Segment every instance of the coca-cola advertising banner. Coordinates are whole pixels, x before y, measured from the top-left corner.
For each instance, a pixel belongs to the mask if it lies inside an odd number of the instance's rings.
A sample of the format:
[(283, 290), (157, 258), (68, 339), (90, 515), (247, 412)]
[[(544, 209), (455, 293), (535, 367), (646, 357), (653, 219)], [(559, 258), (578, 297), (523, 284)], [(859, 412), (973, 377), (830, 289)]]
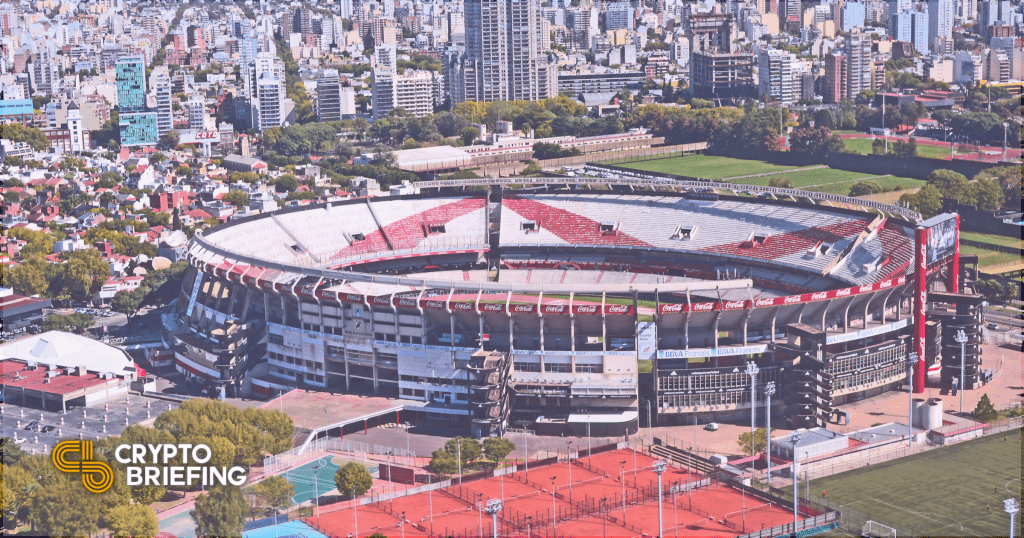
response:
[(659, 313), (665, 314), (695, 312), (709, 312), (723, 310), (736, 310), (748, 308), (783, 306), (811, 302), (831, 300), (882, 290), (906, 283), (906, 277), (902, 276), (897, 279), (883, 281), (866, 285), (825, 291), (778, 297), (761, 298), (753, 301), (744, 300), (717, 302), (707, 302), (664, 304), (659, 305)]

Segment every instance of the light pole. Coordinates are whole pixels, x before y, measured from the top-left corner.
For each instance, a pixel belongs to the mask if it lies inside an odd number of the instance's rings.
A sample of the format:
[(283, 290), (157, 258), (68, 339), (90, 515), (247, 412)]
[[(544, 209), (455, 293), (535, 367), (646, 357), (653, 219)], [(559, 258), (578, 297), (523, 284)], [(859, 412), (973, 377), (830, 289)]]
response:
[(318, 483), (318, 473), (319, 465), (314, 465), (313, 469), (314, 473), (313, 479), (315, 492), (316, 505), (317, 511), (316, 516), (318, 529), (320, 524), (319, 517), (319, 506)]
[[(888, 156), (888, 142), (886, 134), (885, 119), (885, 98), (886, 96), (883, 90), (882, 97), (883, 104), (882, 111), (882, 135), (885, 142), (885, 152)], [(866, 326), (866, 320), (865, 323)], [(795, 527), (794, 530), (795, 533)]]
[(768, 382), (765, 388), (766, 406), (766, 459), (767, 483), (770, 487), (771, 475), (771, 429), (770, 425), (771, 407), (771, 398), (775, 391), (775, 386), (774, 382)]
[(588, 411), (587, 420), (587, 426), (588, 448), (588, 459), (587, 461), (589, 469), (592, 469), (592, 448), (591, 425), (591, 421), (589, 412)]
[(528, 463), (529, 459), (528, 442), (528, 438), (525, 427), (523, 431), (524, 447), (524, 459), (526, 475), (527, 482), (529, 479), (528, 473), (529, 469)]
[(353, 503), (353, 510), (355, 533), (355, 537), (358, 538), (359, 533), (358, 530), (358, 515), (357, 511), (358, 503), (356, 500), (354, 493), (354, 489), (350, 493), (352, 497)]
[(569, 501), (572, 505), (572, 478), (571, 474), (572, 470), (571, 459), (571, 448), (572, 442), (570, 439), (567, 443), (567, 463), (568, 469), (569, 491)]
[(557, 528), (557, 517), (556, 500), (555, 493), (556, 495), (555, 486), (556, 476), (551, 477), (552, 489), (552, 517), (553, 535)]
[(912, 352), (908, 354), (907, 363), (909, 371), (908, 372), (908, 428), (908, 448), (912, 449), (913, 441), (913, 386), (914, 366), (920, 355), (916, 352)]
[(1005, 162), (1007, 159), (1007, 133), (1008, 123), (1004, 121), (1002, 124), (1004, 128), (1004, 134), (1003, 155), (1002, 160)]
[(459, 479), (459, 483), (461, 486), (462, 482), (461, 459), (461, 438), (456, 438), (457, 446), (457, 451)]
[(402, 533), (402, 538), (405, 538), (404, 524), (406, 519), (406, 513), (404, 510), (401, 514), (401, 516), (400, 525)]
[(502, 510), (502, 499), (490, 499), (487, 504), (486, 510), (492, 517), (493, 532), (492, 537), (497, 538), (498, 532), (497, 514)]
[(797, 530), (798, 514), (798, 480), (797, 475), (798, 471), (797, 460), (797, 445), (801, 437), (799, 433), (793, 433), (790, 439), (792, 446), (792, 455), (793, 459), (792, 466), (793, 490), (793, 519), (793, 531), (795, 535)]
[(672, 493), (673, 513), (673, 535), (678, 537), (678, 529), (677, 506), (677, 502), (676, 497), (678, 490), (678, 480), (671, 492)]
[(746, 372), (751, 378), (751, 397), (750, 401), (751, 409), (751, 456), (754, 456), (754, 449), (756, 422), (756, 382), (759, 369), (755, 363), (752, 361), (747, 363)]
[(625, 497), (624, 476), (624, 472), (626, 460), (621, 461), (622, 468), (621, 475), (620, 474), (621, 493), (622, 505), (623, 521), (624, 523), (626, 518)]
[(607, 532), (606, 528), (607, 520), (607, 512), (606, 499), (602, 497), (601, 501), (601, 505), (602, 533), (603, 538), (607, 538)]
[(666, 469), (667, 465), (664, 460), (660, 460), (654, 463), (654, 470), (657, 475), (658, 481), (658, 536), (663, 537), (663, 526), (662, 503), (662, 474)]
[(965, 331), (961, 329), (956, 334), (954, 338), (955, 341), (960, 344), (961, 348), (960, 369), (961, 369), (960, 384), (960, 414), (963, 415), (965, 381), (965, 354), (966, 344), (968, 340)]
[(1004, 509), (1010, 516), (1010, 527), (1009, 538), (1014, 538), (1015, 522), (1015, 514), (1019, 511), (1019, 507), (1018, 503), (1016, 499), (1011, 498), (1011, 499), (1004, 500)]
[(483, 506), (481, 506), (483, 503), (482, 499), (483, 495), (482, 493), (478, 493), (478, 528), (479, 536), (483, 536), (482, 526), (482, 522)]

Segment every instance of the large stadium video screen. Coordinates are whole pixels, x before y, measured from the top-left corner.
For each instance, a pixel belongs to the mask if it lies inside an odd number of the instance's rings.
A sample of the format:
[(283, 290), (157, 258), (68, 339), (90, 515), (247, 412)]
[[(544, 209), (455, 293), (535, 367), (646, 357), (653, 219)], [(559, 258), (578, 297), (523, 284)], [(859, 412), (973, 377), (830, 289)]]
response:
[(955, 254), (957, 233), (955, 215), (937, 224), (928, 229), (927, 242), (927, 259), (929, 265)]

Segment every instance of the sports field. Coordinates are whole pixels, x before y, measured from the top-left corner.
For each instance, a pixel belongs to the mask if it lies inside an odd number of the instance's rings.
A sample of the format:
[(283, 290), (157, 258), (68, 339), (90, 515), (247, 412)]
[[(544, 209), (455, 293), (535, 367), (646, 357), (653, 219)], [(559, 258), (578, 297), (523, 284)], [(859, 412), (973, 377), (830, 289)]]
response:
[[(1004, 536), (1009, 534), (1009, 517), (1003, 510), (1003, 501), (1012, 497), (1021, 500), (1021, 430), (1002, 434), (998, 434), (812, 481), (811, 492), (812, 500), (820, 500), (820, 493), (826, 490), (828, 501), (859, 510), (871, 518), (917, 536)], [(1017, 517), (1015, 535), (1020, 535), (1021, 518)]]
[(892, 189), (897, 187), (904, 190), (923, 186), (926, 181), (889, 175), (877, 177), (867, 173), (838, 170), (824, 167), (820, 168), (796, 170), (803, 167), (779, 165), (757, 160), (747, 160), (728, 157), (703, 155), (689, 155), (689, 156), (624, 163), (618, 163), (619, 166), (648, 171), (696, 177), (703, 179), (718, 180), (740, 176), (776, 172), (772, 175), (729, 180), (736, 183), (766, 187), (773, 178), (788, 179), (795, 188), (834, 194), (848, 195), (851, 187), (858, 181), (867, 180), (874, 182), (883, 188)]
[(322, 495), (337, 488), (333, 478), (343, 460), (337, 456), (324, 456), (316, 460), (287, 471), (281, 475), (294, 485), (294, 491), (293, 504), (300, 504), (315, 497), (317, 493)]
[[(873, 154), (872, 145), (873, 139), (865, 137), (863, 138), (848, 138), (843, 140), (847, 149), (863, 154)], [(941, 147), (918, 144), (918, 154), (920, 157), (941, 158), (949, 157), (949, 151), (948, 147)], [(890, 139), (890, 147), (895, 141)]]
[[(658, 534), (657, 501), (657, 476), (653, 470), (655, 458), (626, 449), (607, 452), (573, 461), (521, 469), (510, 475), (479, 480), (352, 508), (347, 506), (325, 507), (318, 517), (306, 518), (306, 522), (332, 536), (369, 536), (376, 532), (395, 537), (403, 529), (407, 536), (487, 536), (493, 532), (491, 519), (483, 509), (489, 500), (502, 498), (502, 508), (498, 515), (500, 536), (538, 535), (591, 536), (654, 536)], [(714, 536), (732, 537), (788, 523), (792, 520), (791, 509), (757, 500), (739, 490), (671, 465), (662, 475), (664, 489), (682, 486), (694, 488), (683, 493), (664, 494), (664, 536)]]
[(726, 157), (706, 155), (688, 155), (690, 156), (623, 163), (617, 165), (635, 169), (689, 176), (712, 180), (745, 175), (791, 170), (799, 167), (793, 166), (779, 165), (757, 160), (745, 160)]

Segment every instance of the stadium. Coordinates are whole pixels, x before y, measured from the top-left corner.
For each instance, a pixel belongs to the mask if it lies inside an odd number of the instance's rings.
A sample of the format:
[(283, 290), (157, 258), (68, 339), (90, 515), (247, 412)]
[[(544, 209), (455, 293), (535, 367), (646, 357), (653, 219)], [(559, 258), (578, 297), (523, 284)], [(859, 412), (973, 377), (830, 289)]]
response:
[(844, 422), (840, 405), (887, 392), (907, 381), (907, 354), (918, 353), (913, 389), (920, 393), (942, 354), (942, 381), (948, 388), (961, 364), (957, 355), (938, 344), (943, 321), (969, 330), (966, 388), (978, 383), (977, 316), (953, 292), (959, 291), (957, 217), (947, 214), (926, 222), (906, 208), (818, 192), (687, 180), (588, 165), (589, 176), (423, 181), (420, 194), (358, 199), (289, 208), (223, 224), (196, 234), (186, 252), (191, 265), (177, 304), (181, 329), (164, 334), (177, 368), (197, 384), (212, 390), (269, 396), (292, 387), (374, 394), (410, 400), (417, 419), (442, 420), (487, 437), (515, 426), (548, 435), (623, 435), (648, 422), (659, 425), (742, 419), (764, 405), (764, 389), (770, 381), (779, 388), (771, 408), (795, 428)]

